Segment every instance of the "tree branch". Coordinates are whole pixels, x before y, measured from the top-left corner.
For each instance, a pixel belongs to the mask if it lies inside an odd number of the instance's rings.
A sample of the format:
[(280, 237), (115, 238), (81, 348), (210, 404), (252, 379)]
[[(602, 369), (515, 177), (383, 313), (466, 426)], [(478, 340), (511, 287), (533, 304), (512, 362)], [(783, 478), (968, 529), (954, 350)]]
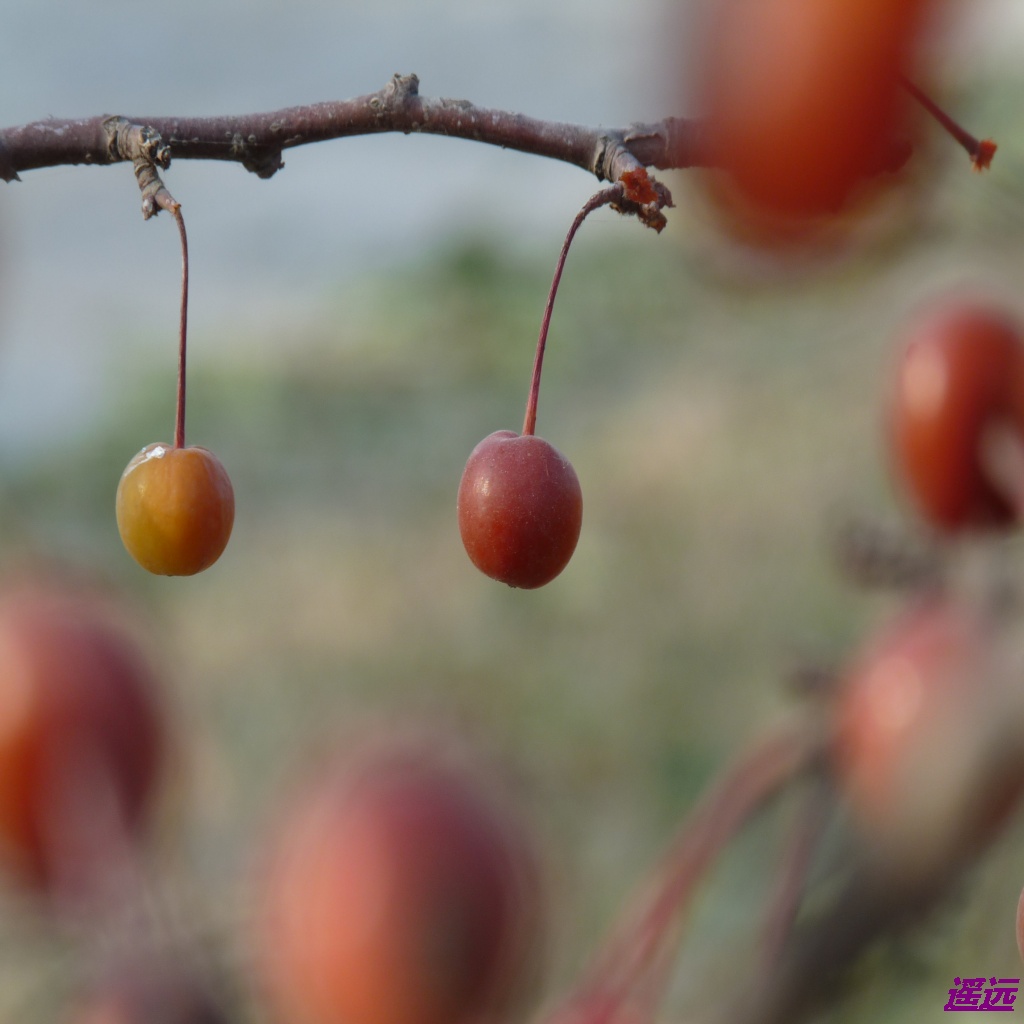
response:
[(547, 121), (505, 111), (478, 107), (464, 100), (421, 97), (417, 75), (396, 75), (382, 90), (352, 99), (314, 104), (249, 115), (198, 118), (101, 116), (76, 120), (51, 119), (0, 130), (0, 179), (15, 181), (21, 172), (44, 167), (83, 164), (99, 165), (138, 160), (138, 149), (118, 143), (126, 128), (145, 134), (151, 145), (162, 146), (167, 165), (172, 158), (235, 161), (262, 178), (269, 178), (283, 166), (282, 151), (296, 146), (346, 137), (387, 132), (424, 133), (467, 139), (564, 161), (594, 174), (599, 180), (618, 181), (624, 173), (651, 166), (661, 169), (701, 165), (701, 124), (676, 118), (615, 131)]

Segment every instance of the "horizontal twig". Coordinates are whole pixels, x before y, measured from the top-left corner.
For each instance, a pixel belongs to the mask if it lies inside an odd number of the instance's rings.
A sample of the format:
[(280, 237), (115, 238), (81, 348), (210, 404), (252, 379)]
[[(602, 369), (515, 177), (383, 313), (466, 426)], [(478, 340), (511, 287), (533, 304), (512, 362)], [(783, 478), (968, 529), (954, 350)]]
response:
[(0, 130), (0, 177), (9, 182), (26, 170), (64, 165), (116, 163), (133, 157), (111, 144), (110, 124), (114, 121), (144, 128), (164, 142), (171, 158), (235, 161), (261, 177), (270, 177), (283, 166), (283, 151), (297, 146), (346, 137), (387, 132), (436, 134), (472, 140), (567, 162), (595, 174), (601, 180), (617, 181), (623, 172), (640, 166), (662, 168), (700, 165), (700, 123), (677, 118), (615, 130), (542, 120), (511, 112), (480, 107), (464, 100), (421, 97), (417, 75), (396, 75), (382, 90), (351, 99), (292, 107), (271, 112), (237, 116), (112, 118), (108, 115), (75, 120), (50, 119)]

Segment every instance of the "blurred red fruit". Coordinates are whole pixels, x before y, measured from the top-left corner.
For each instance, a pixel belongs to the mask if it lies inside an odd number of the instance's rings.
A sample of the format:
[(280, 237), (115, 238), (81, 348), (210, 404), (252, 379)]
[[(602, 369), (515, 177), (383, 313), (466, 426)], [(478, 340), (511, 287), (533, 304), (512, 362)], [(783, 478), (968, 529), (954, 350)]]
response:
[(519, 987), (539, 936), (533, 863), (519, 829), (487, 795), (479, 781), (426, 748), (380, 749), (328, 773), (291, 808), (282, 823), (264, 889), (261, 952), (262, 975), (277, 1020), (293, 1024), (460, 1024), (500, 1010)]
[(13, 584), (0, 592), (0, 850), (28, 882), (41, 889), (82, 885), (86, 889), (114, 865), (108, 860), (141, 828), (152, 801), (165, 740), (150, 669), (105, 598), (88, 589), (40, 579)]
[(895, 465), (922, 516), (933, 527), (943, 532), (1005, 526), (1018, 518), (1012, 495), (996, 486), (990, 475), (991, 443), (1000, 441), (997, 431), (1003, 431), (1003, 439), (1024, 439), (1024, 347), (1019, 326), (1004, 310), (978, 301), (948, 301), (929, 308), (910, 327), (907, 344), (900, 356), (891, 399), (890, 426)]
[[(945, 596), (931, 595), (915, 602), (869, 642), (847, 672), (836, 708), (835, 765), (840, 788), (855, 818), (872, 845), (897, 864), (921, 873), (990, 839), (1020, 792), (1021, 768), (1016, 725), (1004, 732), (1009, 713), (993, 674), (988, 631), (974, 615)], [(1013, 749), (1009, 758), (1004, 743), (1008, 736)]]
[(907, 100), (899, 79), (909, 71), (917, 39), (928, 12), (929, 0), (712, 0), (704, 5), (702, 32), (696, 58), (695, 98), (698, 113), (706, 117), (708, 156), (717, 170), (707, 176), (712, 201), (732, 228), (763, 241), (780, 241), (844, 210), (866, 183), (905, 160)]

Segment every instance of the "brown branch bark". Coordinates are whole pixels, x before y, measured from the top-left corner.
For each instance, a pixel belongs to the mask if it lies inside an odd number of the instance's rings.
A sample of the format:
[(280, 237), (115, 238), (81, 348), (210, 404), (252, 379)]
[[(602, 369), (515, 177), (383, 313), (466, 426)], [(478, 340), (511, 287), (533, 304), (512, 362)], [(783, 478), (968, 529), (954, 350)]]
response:
[(424, 133), (467, 139), (564, 161), (595, 174), (600, 180), (617, 181), (625, 171), (646, 167), (688, 167), (700, 164), (700, 123), (674, 118), (614, 131), (543, 120), (505, 111), (478, 107), (468, 101), (421, 97), (417, 75), (396, 75), (382, 90), (352, 99), (293, 107), (266, 113), (217, 117), (111, 117), (106, 115), (76, 120), (51, 119), (0, 130), (0, 179), (14, 181), (21, 172), (44, 167), (83, 164), (101, 165), (136, 159), (132, 150), (119, 146), (113, 136), (126, 125), (155, 137), (166, 149), (167, 158), (235, 161), (261, 177), (268, 178), (283, 166), (282, 153), (287, 149), (322, 141), (383, 132)]

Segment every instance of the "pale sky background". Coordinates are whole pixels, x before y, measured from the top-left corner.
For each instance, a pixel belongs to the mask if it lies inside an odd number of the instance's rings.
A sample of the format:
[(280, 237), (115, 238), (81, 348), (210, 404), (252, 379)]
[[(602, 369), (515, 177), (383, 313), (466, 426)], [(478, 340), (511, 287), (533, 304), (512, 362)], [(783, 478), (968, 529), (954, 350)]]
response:
[[(380, 88), (395, 71), (418, 73), (424, 94), (457, 97), (550, 119), (617, 126), (672, 114), (668, 20), (661, 0), (515, 0), (376, 0), (372, 3), (317, 0), (178, 0), (171, 6), (115, 0), (0, 0), (0, 125), (9, 126), (49, 116), (239, 113), (361, 94)], [(571, 216), (595, 186), (587, 174), (556, 163), (462, 141), (379, 135), (300, 148), (286, 154), (286, 169), (265, 182), (233, 165), (180, 161), (165, 178), (186, 211), (192, 257), (191, 335), (201, 337), (226, 324), (280, 324), (283, 345), (302, 344), (287, 331), (298, 315), (364, 272), (415, 259), (435, 242), (470, 225), (516, 244), (540, 241), (555, 253)], [(168, 217), (144, 224), (130, 168), (122, 167), (37, 170), (0, 189), (0, 466), (87, 424), (118, 394), (120, 352), (146, 316), (167, 324), (171, 339), (176, 321), (178, 258), (176, 234)], [(1022, 0), (955, 0), (952, 6), (971, 15), (957, 33), (967, 59), (1020, 61), (1024, 24)]]

